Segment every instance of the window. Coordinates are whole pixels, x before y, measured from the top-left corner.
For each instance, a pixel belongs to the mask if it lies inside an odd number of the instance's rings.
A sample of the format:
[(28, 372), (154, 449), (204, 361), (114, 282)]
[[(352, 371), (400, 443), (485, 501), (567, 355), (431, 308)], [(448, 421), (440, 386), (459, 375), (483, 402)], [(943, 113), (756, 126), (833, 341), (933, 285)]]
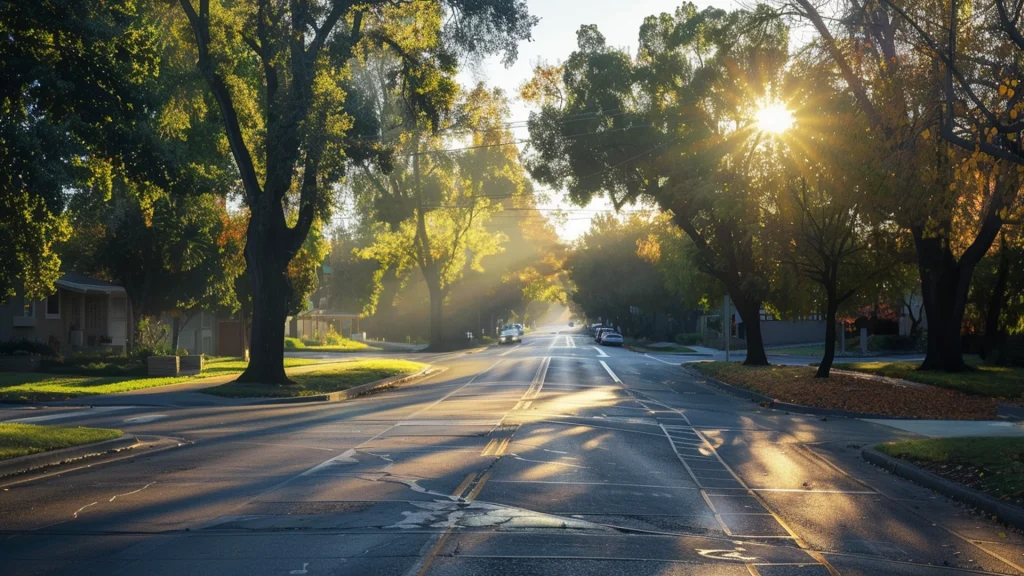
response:
[(33, 302), (25, 301), (23, 305), (23, 316), (26, 317), (31, 318), (35, 316), (35, 303)]
[(58, 292), (46, 298), (46, 308), (45, 317), (48, 319), (59, 319), (60, 317), (61, 308), (60, 293)]

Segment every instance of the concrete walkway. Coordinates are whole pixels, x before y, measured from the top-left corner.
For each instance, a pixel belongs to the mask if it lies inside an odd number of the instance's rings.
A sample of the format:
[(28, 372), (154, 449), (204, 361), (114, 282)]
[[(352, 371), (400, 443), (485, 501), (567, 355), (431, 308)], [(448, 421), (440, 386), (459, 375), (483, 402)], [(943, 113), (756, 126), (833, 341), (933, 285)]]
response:
[(906, 431), (932, 438), (944, 438), (978, 436), (999, 437), (1024, 437), (1024, 422), (990, 421), (927, 420), (863, 419), (865, 421)]

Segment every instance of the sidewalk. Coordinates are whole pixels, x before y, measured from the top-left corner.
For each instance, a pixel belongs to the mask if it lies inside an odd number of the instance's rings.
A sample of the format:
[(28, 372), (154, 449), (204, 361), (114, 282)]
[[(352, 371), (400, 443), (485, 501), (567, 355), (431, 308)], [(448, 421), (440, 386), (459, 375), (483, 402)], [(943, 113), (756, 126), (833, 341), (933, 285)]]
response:
[(938, 420), (921, 420), (869, 419), (865, 418), (861, 420), (910, 432), (931, 438), (978, 437), (1024, 437), (1024, 422), (992, 421)]
[[(870, 356), (836, 356), (834, 362), (839, 363), (856, 362), (883, 362), (892, 361), (919, 362), (924, 360), (924, 354), (906, 355), (896, 355), (880, 356), (876, 355)], [(806, 365), (820, 361), (820, 356), (803, 356), (781, 355), (772, 354), (772, 349), (765, 350), (771, 363), (782, 365)], [(686, 358), (684, 362), (692, 362), (712, 360), (717, 361), (725, 361), (725, 351), (701, 346), (690, 345), (686, 347), (693, 349), (700, 357)], [(729, 352), (729, 360), (733, 362), (742, 362), (746, 357), (746, 350), (738, 350)], [(658, 354), (653, 351), (647, 354)], [(680, 356), (678, 353), (673, 356)]]

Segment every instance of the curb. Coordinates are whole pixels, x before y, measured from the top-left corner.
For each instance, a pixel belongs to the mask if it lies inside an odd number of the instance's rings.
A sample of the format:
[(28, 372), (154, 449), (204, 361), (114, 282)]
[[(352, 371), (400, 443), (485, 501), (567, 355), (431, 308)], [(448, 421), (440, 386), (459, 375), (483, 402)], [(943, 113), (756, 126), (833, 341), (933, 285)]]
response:
[(895, 475), (914, 482), (950, 498), (974, 507), (995, 517), (1001, 522), (1024, 530), (1024, 509), (1018, 507), (954, 482), (947, 480), (904, 461), (886, 455), (870, 447), (864, 447), (861, 451), (863, 459)]
[(0, 461), (0, 477), (12, 476), (29, 472), (38, 469), (56, 465), (71, 461), (88, 458), (135, 447), (139, 442), (135, 436), (126, 435), (121, 437), (89, 444), (23, 456), (7, 460)]
[(830, 417), (861, 418), (897, 420), (919, 419), (921, 418), (856, 412), (839, 409), (830, 409), (813, 407), (779, 401), (766, 395), (722, 382), (685, 365), (680, 366), (692, 376), (706, 379), (705, 384), (711, 387), (728, 394), (750, 400), (757, 403), (763, 407), (795, 413)]
[(428, 367), (416, 373), (389, 377), (336, 392), (311, 396), (304, 396), (284, 398), (267, 398), (247, 403), (246, 406), (257, 405), (288, 404), (322, 402), (339, 402), (355, 398), (406, 384), (418, 379), (445, 371), (448, 368), (436, 368), (432, 366)]
[(630, 345), (627, 344), (622, 347), (632, 352), (640, 354), (648, 354), (652, 353), (656, 354), (673, 355), (689, 357), (713, 357), (713, 354), (694, 352), (661, 352), (654, 350), (642, 350), (636, 349)]

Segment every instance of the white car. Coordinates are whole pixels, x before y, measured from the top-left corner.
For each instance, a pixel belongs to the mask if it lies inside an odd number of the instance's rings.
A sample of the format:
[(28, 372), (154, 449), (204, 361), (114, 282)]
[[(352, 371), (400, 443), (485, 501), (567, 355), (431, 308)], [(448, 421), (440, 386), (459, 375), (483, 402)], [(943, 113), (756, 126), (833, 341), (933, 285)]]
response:
[(623, 337), (619, 334), (615, 332), (608, 331), (603, 333), (600, 340), (600, 344), (608, 346), (622, 346), (624, 342)]
[(515, 342), (521, 342), (522, 332), (514, 325), (504, 325), (501, 329), (499, 333), (498, 343), (501, 344)]

